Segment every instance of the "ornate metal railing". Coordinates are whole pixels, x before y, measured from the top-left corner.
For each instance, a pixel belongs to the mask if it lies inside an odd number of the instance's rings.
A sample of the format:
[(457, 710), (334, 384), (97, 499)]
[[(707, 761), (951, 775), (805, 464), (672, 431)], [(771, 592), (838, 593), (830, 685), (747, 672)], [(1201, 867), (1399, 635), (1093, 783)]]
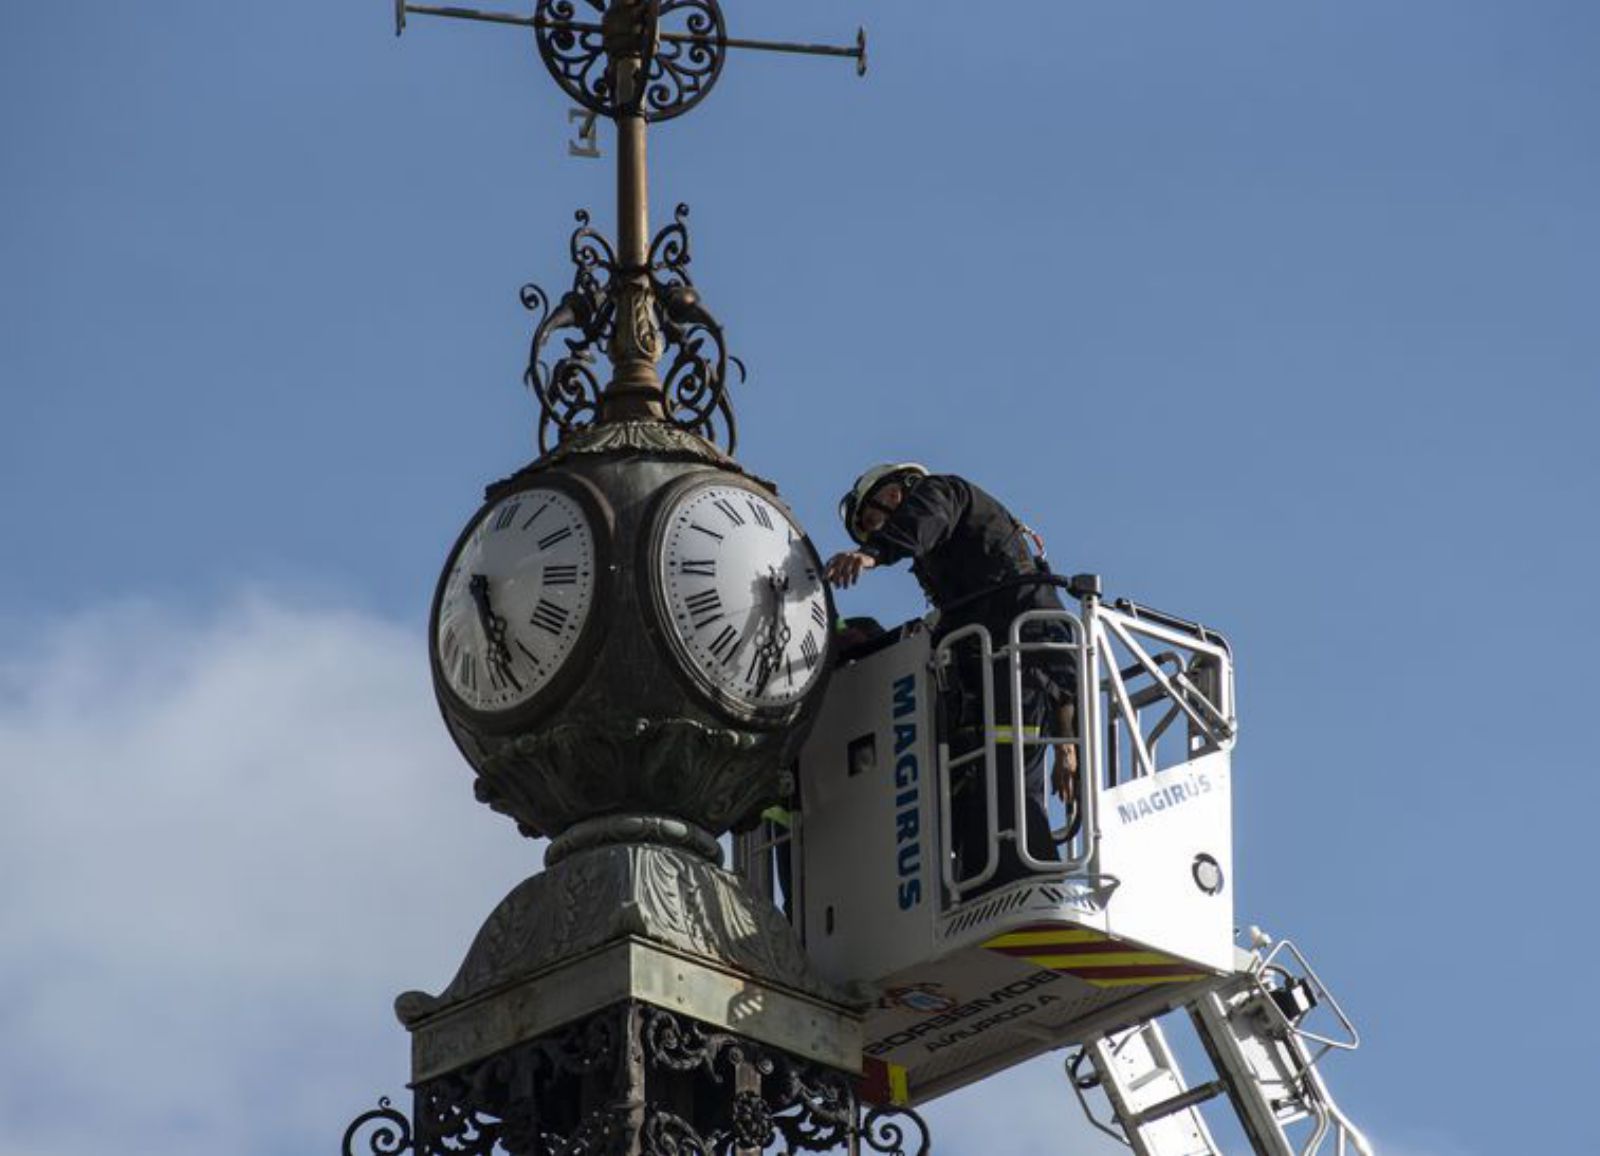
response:
[(557, 1031), (415, 1087), (413, 1113), (409, 1118), (386, 1098), (354, 1120), (343, 1135), (342, 1156), (704, 1156), (871, 1150), (889, 1156), (927, 1156), (932, 1147), (926, 1124), (909, 1108), (862, 1105), (852, 1075), (651, 1005), (629, 1002), (606, 1009)]

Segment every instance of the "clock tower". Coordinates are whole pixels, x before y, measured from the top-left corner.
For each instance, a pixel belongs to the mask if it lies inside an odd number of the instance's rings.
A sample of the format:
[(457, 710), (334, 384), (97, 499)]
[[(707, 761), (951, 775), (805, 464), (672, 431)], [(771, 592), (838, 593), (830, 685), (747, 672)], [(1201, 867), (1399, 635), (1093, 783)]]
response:
[(443, 992), (402, 994), (395, 1009), (412, 1037), (413, 1112), (408, 1117), (385, 1102), (351, 1124), (344, 1153), (679, 1153), (880, 1147), (858, 1104), (863, 1000), (815, 974), (786, 915), (722, 866), (721, 838), (794, 799), (794, 762), (828, 680), (835, 614), (816, 550), (773, 484), (738, 464), (729, 371), (744, 372), (691, 278), (687, 208), (655, 234), (648, 223), (646, 128), (689, 111), (711, 91), (731, 47), (865, 58), (864, 38), (841, 48), (730, 40), (716, 0), (538, 0), (532, 17), (397, 2), (397, 27), (416, 14), (530, 27), (550, 76), (586, 113), (617, 125), (617, 232), (613, 242), (580, 213), (570, 244), (572, 285), (558, 297), (523, 287), (535, 325), (525, 380), (539, 404), (537, 458), (491, 486), (446, 557), (431, 610), (428, 653), (444, 723), (475, 776), (477, 798), (549, 844), (543, 871), (517, 885), (490, 915)]

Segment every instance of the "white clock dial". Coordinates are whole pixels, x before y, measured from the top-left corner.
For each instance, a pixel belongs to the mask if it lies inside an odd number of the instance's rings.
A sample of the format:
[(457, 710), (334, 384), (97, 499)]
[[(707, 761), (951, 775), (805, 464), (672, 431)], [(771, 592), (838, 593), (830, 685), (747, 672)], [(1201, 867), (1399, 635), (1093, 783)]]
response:
[(665, 511), (656, 574), (671, 634), (695, 675), (715, 689), (749, 707), (785, 707), (800, 701), (823, 673), (832, 632), (827, 594), (815, 551), (782, 507), (758, 493), (732, 484), (713, 483), (690, 489)]
[(569, 493), (553, 488), (533, 488), (504, 497), (484, 514), (462, 542), (442, 581), (435, 623), (436, 669), (450, 690), (466, 706), (485, 713), (508, 710), (528, 702), (557, 674), (574, 648), (591, 611), (596, 580), (596, 552), (593, 532), (583, 508)]

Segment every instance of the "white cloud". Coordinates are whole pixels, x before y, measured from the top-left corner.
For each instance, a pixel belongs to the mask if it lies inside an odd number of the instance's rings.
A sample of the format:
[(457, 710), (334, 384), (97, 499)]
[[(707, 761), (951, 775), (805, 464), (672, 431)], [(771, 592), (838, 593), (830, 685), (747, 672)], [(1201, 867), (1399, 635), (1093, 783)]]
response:
[(147, 606), (122, 606), (65, 621), (0, 666), (0, 969), (0, 1154), (66, 1156), (120, 1149), (243, 1154), (335, 1150), (343, 1123), (381, 1092), (402, 1090), (407, 1044), (387, 1005), (399, 989), (443, 986), (475, 928), (502, 893), (538, 866), (539, 849), (472, 800), (469, 776), (444, 735), (428, 690), (420, 634), (357, 614), (246, 597), (197, 621)]
[[(28, 647), (0, 661), (0, 1156), (98, 1156), (107, 1151), (158, 1151), (170, 1156), (283, 1156), (336, 1151), (344, 1125), (383, 1093), (403, 1102), (408, 1043), (388, 1007), (399, 990), (443, 987), (479, 924), (505, 891), (540, 866), (541, 848), (473, 801), (469, 774), (443, 732), (428, 686), (422, 633), (355, 612), (250, 595), (199, 616), (141, 604), (98, 610), (46, 627)], [(1048, 1058), (936, 1104), (929, 1113), (943, 1153), (1120, 1152), (1084, 1125), (1056, 1058)]]

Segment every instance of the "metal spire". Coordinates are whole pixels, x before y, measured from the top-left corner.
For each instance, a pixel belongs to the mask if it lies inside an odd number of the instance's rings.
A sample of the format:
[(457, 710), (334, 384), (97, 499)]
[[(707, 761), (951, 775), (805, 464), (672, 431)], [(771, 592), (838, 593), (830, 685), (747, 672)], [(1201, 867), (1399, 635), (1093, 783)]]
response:
[[(524, 381), (540, 400), (540, 448), (548, 450), (570, 433), (605, 421), (664, 420), (735, 449), (737, 428), (726, 390), (729, 361), (743, 373), (742, 363), (727, 354), (722, 329), (703, 303), (687, 272), (690, 256), (686, 206), (679, 204), (673, 223), (651, 236), (648, 200), (647, 124), (681, 116), (706, 98), (719, 77), (730, 48), (851, 58), (864, 76), (867, 59), (864, 29), (851, 47), (729, 38), (718, 0), (537, 0), (533, 16), (395, 1), (396, 32), (404, 31), (407, 15), (424, 15), (533, 28), (540, 57), (558, 86), (584, 109), (614, 121), (617, 128), (617, 233), (614, 247), (580, 211), (570, 248), (576, 271), (571, 289), (553, 304), (537, 285), (523, 286), (522, 301), (538, 317)], [(579, 334), (565, 339), (567, 352), (550, 367), (541, 356), (551, 336), (569, 328)], [(613, 370), (603, 389), (594, 368), (596, 347), (605, 350)], [(580, 3), (593, 11), (595, 19), (578, 19)]]

